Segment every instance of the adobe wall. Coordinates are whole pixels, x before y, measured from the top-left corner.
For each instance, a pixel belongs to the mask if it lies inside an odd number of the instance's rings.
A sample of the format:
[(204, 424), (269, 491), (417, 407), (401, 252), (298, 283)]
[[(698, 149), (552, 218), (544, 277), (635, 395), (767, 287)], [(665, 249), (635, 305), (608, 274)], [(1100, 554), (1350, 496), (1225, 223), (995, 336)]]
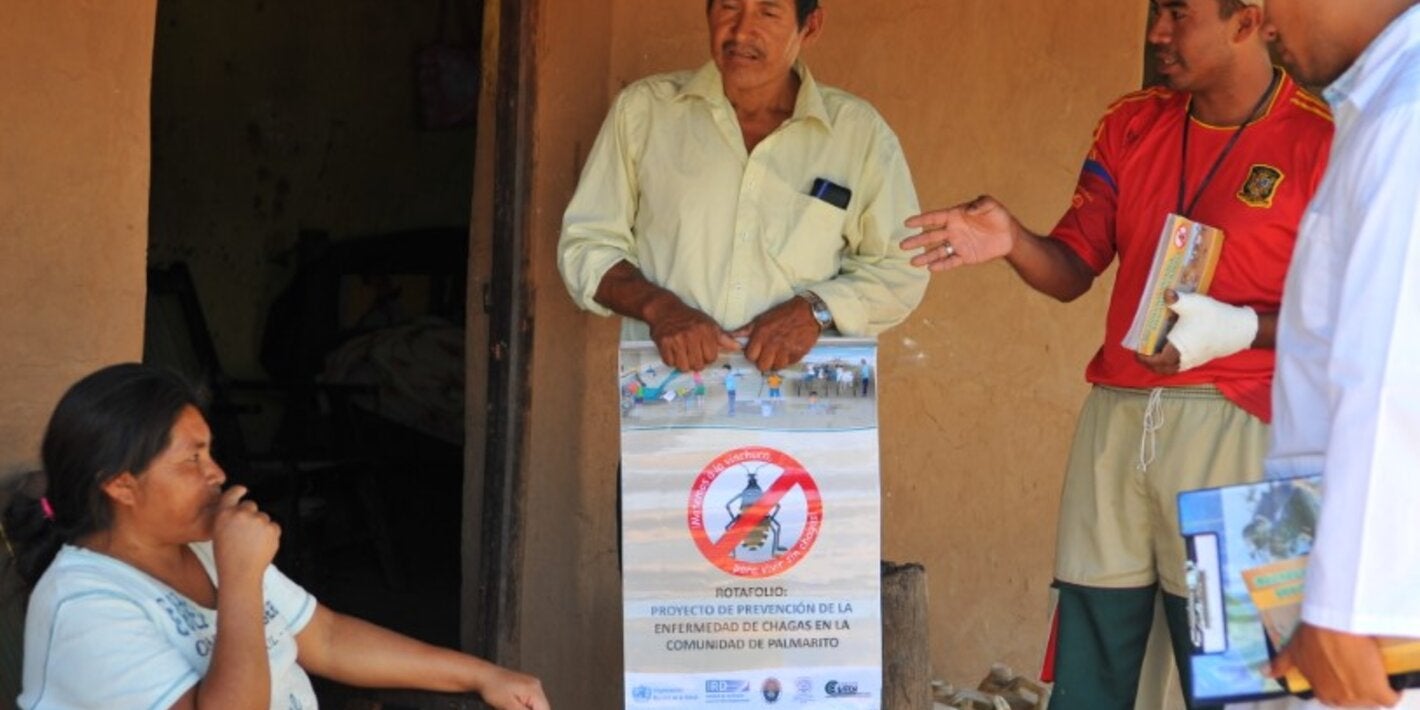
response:
[(7, 3), (0, 32), (0, 166), (0, 337), (0, 478), (37, 467), (41, 432), (61, 392), (81, 376), (105, 364), (140, 359), (143, 330), (149, 182), (149, 99), (155, 0), (115, 3)]

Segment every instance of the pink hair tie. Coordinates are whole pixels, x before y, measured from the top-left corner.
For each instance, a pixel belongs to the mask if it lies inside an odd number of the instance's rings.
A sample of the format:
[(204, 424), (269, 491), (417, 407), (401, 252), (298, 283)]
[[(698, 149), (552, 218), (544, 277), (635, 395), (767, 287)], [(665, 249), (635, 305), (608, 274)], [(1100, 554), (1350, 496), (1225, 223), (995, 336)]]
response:
[(40, 503), (44, 517), (50, 521), (54, 521), (55, 517), (55, 512), (53, 507), (47, 497), (40, 497)]

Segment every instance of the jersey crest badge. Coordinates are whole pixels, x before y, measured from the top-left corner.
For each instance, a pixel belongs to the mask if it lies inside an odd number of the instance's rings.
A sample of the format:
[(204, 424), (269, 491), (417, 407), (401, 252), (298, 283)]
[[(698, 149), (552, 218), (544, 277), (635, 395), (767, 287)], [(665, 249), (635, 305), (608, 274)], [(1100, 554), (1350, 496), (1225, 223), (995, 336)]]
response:
[(1286, 178), (1283, 172), (1274, 167), (1263, 164), (1255, 164), (1251, 168), (1247, 179), (1237, 194), (1238, 199), (1249, 206), (1263, 208), (1270, 208), (1276, 191), (1281, 182)]

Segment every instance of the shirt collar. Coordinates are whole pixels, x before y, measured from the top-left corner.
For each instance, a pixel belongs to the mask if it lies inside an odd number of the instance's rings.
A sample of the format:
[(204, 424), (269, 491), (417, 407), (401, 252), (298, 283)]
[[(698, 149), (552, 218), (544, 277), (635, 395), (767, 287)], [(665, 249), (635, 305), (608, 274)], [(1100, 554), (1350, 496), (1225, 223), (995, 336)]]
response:
[[(821, 90), (807, 66), (802, 60), (797, 60), (792, 69), (799, 77), (801, 82), (791, 122), (803, 119), (813, 119), (821, 123), (825, 128), (832, 129), (832, 125)], [(722, 76), (712, 60), (701, 67), (684, 86), (678, 94), (678, 98), (697, 97), (713, 102), (729, 102), (724, 93)]]
[(1349, 69), (1324, 90), (1324, 96), (1333, 107), (1348, 102), (1362, 110), (1381, 88), (1385, 79), (1390, 73), (1391, 66), (1410, 48), (1420, 46), (1420, 4), (1411, 7), (1391, 22), (1366, 48)]

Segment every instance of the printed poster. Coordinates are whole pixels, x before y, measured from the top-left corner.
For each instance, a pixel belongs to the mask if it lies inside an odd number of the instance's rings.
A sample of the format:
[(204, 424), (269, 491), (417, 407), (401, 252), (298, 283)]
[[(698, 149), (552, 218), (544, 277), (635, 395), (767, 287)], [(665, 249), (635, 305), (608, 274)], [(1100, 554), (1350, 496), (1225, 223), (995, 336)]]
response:
[(800, 364), (765, 374), (736, 353), (696, 374), (667, 368), (651, 343), (623, 343), (620, 364), (622, 459), (623, 573), (626, 708), (668, 709), (724, 705), (872, 709), (881, 708), (880, 534), (876, 346), (871, 340), (823, 339)]

